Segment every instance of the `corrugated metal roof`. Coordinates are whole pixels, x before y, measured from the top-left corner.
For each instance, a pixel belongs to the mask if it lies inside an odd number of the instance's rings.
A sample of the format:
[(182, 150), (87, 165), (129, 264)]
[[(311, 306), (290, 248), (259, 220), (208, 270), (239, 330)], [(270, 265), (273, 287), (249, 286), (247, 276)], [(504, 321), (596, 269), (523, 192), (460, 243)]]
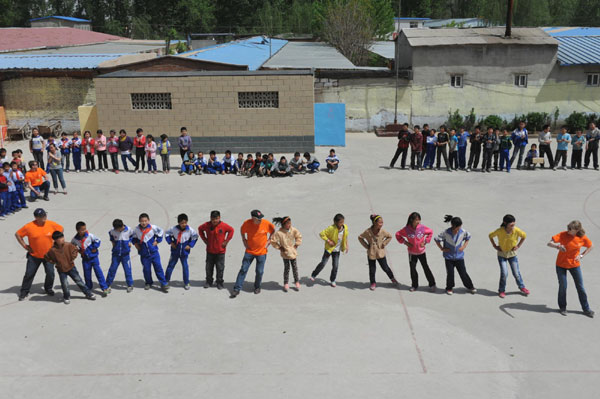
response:
[(330, 68), (339, 69), (354, 69), (355, 67), (349, 60), (333, 47), (324, 43), (312, 42), (289, 42), (275, 55), (262, 65), (263, 67), (270, 68), (313, 68), (326, 69)]
[(54, 18), (55, 19), (60, 19), (75, 22), (84, 22), (89, 23), (92, 21), (88, 20), (79, 18), (62, 16), (48, 16), (44, 17), (34, 18), (29, 20), (30, 22)]
[(511, 38), (504, 37), (504, 28), (471, 28), (467, 29), (451, 28), (445, 29), (414, 29), (402, 30), (401, 34), (405, 36), (412, 47), (433, 46), (472, 45), (496, 44), (507, 45), (558, 45), (558, 42), (540, 28), (513, 28)]
[(547, 27), (542, 29), (552, 37), (573, 36), (600, 36), (600, 27)]
[(272, 56), (276, 54), (280, 49), (288, 43), (286, 40), (265, 38), (258, 36), (247, 39), (234, 41), (180, 54), (179, 56), (187, 57), (195, 59), (233, 65), (238, 65), (247, 66), (249, 70), (257, 70)]
[(121, 37), (107, 34), (68, 27), (40, 27), (38, 28), (0, 28), (0, 52), (11, 52), (32, 49), (39, 49), (51, 47), (70, 46), (98, 43), (103, 43), (108, 41), (126, 39)]
[(587, 64), (600, 65), (600, 36), (575, 36), (571, 37), (565, 36), (556, 37), (559, 43), (558, 50), (558, 59), (560, 64), (566, 66)]
[(73, 69), (77, 70), (84, 69), (96, 69), (100, 63), (118, 58), (124, 54), (81, 54), (79, 55), (0, 55), (0, 70), (17, 70), (21, 69), (32, 70), (64, 70)]
[(395, 59), (395, 42), (391, 41), (375, 41), (368, 50), (383, 57), (387, 59)]

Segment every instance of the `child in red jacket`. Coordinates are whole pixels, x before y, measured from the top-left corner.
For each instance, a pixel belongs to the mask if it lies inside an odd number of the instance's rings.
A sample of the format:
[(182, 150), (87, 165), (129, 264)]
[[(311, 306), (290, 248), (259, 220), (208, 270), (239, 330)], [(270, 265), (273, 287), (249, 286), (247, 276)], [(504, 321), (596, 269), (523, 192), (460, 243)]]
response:
[(84, 131), (84, 138), (81, 145), (83, 149), (84, 154), (86, 162), (86, 172), (94, 172), (95, 168), (94, 153), (95, 155), (95, 140), (91, 136), (91, 131)]

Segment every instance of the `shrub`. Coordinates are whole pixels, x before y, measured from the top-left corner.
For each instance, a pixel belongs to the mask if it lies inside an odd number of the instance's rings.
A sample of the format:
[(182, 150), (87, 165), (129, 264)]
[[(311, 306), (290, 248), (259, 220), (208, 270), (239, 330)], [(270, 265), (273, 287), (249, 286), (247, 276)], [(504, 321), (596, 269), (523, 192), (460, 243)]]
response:
[(490, 115), (488, 116), (482, 120), (481, 124), (486, 128), (491, 127), (495, 129), (501, 129), (505, 126), (505, 122), (502, 118), (497, 115)]
[(448, 129), (454, 129), (458, 130), (459, 128), (463, 126), (463, 122), (464, 120), (462, 116), (461, 117), (460, 112), (457, 108), (453, 113), (450, 108), (448, 112), (448, 119), (445, 124)]
[(565, 122), (570, 132), (574, 133), (575, 131), (579, 129), (583, 130), (587, 128), (587, 115), (584, 113), (575, 111), (566, 118)]
[(543, 130), (543, 126), (547, 124), (547, 125), (551, 125), (551, 118), (549, 114), (544, 112), (540, 113), (541, 112), (531, 112), (527, 114), (525, 119), (526, 121), (528, 130), (533, 131), (539, 131)]

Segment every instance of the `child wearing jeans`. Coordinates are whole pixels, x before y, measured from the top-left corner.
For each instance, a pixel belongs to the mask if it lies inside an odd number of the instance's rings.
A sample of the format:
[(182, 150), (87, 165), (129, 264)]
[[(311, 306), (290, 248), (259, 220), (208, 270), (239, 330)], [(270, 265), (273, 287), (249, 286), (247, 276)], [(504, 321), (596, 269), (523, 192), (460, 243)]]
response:
[(451, 227), (440, 233), (435, 239), (436, 244), (442, 252), (444, 257), (447, 274), (446, 285), (446, 294), (452, 295), (454, 286), (454, 269), (456, 269), (464, 285), (471, 294), (475, 294), (476, 290), (473, 285), (472, 281), (466, 270), (464, 259), (464, 251), (468, 244), (471, 237), (469, 233), (461, 228), (462, 224), (462, 220), (458, 217), (454, 217), (451, 215), (446, 215), (444, 219), (444, 223), (450, 223)]
[[(505, 298), (506, 281), (508, 274), (508, 264), (511, 267), (512, 273), (519, 288), (523, 295), (527, 296), (531, 293), (525, 286), (520, 273), (517, 252), (523, 244), (526, 237), (526, 233), (515, 226), (515, 216), (508, 214), (503, 217), (503, 221), (500, 227), (489, 234), (489, 239), (492, 245), (497, 251), (497, 257), (501, 272), (498, 292), (500, 298)], [(496, 236), (498, 240), (498, 244), (495, 243), (494, 239)]]
[(297, 266), (297, 248), (302, 244), (302, 234), (295, 228), (292, 225), (290, 217), (287, 216), (283, 217), (277, 217), (273, 219), (273, 224), (281, 228), (271, 236), (271, 244), (275, 249), (279, 250), (284, 263), (284, 292), (288, 292), (289, 288), (289, 272), (291, 267), (294, 279), (294, 282), (297, 292), (300, 288), (300, 284)]
[(409, 216), (405, 227), (397, 232), (395, 236), (399, 243), (406, 245), (408, 249), (411, 280), (412, 285), (409, 291), (414, 293), (418, 288), (418, 275), (416, 267), (417, 261), (421, 261), (420, 262), (428, 281), (430, 292), (436, 292), (436, 284), (435, 279), (428, 265), (425, 250), (425, 245), (431, 242), (433, 231), (429, 228), (421, 224), (421, 215), (417, 212), (412, 212)]
[(332, 270), (330, 276), (330, 283), (331, 287), (336, 287), (336, 280), (339, 262), (340, 253), (343, 252), (348, 253), (348, 229), (346, 224), (344, 223), (345, 219), (342, 214), (336, 214), (333, 220), (333, 224), (320, 232), (320, 236), (323, 241), (325, 241), (325, 249), (321, 261), (316, 267), (312, 273), (310, 279), (313, 283), (318, 275), (323, 269), (331, 256), (332, 259)]
[(96, 298), (89, 288), (84, 284), (75, 266), (74, 261), (77, 257), (78, 251), (77, 247), (70, 243), (66, 243), (64, 237), (63, 233), (59, 231), (52, 232), (53, 245), (44, 257), (45, 261), (54, 264), (58, 272), (63, 294), (63, 301), (66, 305), (70, 303), (70, 292), (68, 284), (68, 276), (72, 279), (89, 300), (95, 300)]
[(148, 172), (149, 173), (157, 174), (156, 158), (157, 146), (154, 140), (152, 135), (146, 135), (145, 149), (147, 158)]
[(161, 141), (158, 145), (158, 152), (160, 153), (162, 164), (162, 172), (168, 174), (170, 170), (170, 151), (171, 147), (170, 142), (166, 134), (162, 134), (160, 137)]
[(307, 169), (309, 173), (314, 173), (319, 172), (319, 170), (320, 164), (318, 160), (315, 156), (311, 156), (309, 152), (305, 152), (303, 155), (306, 160), (305, 162), (306, 166), (306, 170)]

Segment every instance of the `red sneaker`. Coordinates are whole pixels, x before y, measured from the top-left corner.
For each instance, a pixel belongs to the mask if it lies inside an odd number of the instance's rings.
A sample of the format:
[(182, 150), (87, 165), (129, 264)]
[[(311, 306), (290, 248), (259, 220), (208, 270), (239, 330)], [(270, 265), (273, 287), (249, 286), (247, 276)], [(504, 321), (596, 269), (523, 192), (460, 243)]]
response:
[(527, 296), (531, 293), (530, 292), (527, 288), (524, 287), (519, 290), (526, 296)]
[(504, 299), (506, 296), (505, 292), (499, 292), (499, 297)]
[(376, 288), (376, 284), (371, 284), (370, 286), (370, 290), (374, 291)]

